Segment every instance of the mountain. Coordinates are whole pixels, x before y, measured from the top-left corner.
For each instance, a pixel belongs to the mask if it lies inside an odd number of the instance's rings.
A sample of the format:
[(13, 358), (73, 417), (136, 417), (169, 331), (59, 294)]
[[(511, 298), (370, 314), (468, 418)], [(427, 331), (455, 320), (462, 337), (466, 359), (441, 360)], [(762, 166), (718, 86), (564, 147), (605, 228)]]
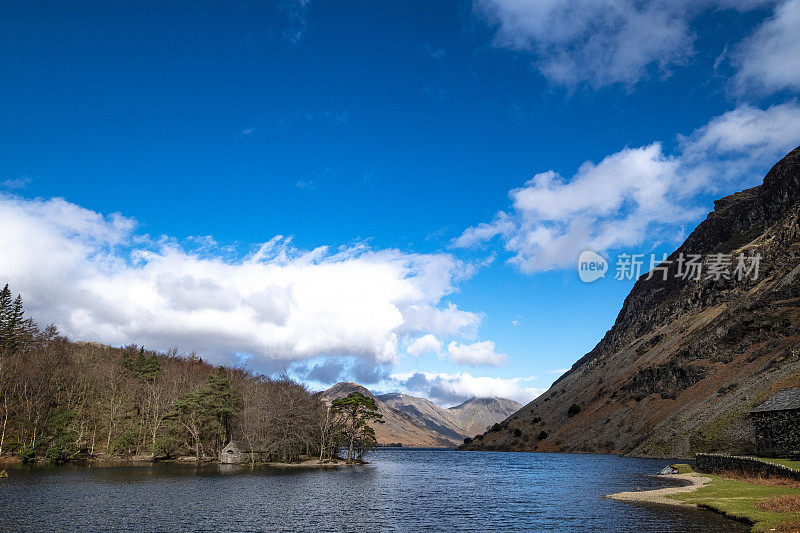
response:
[[(465, 449), (618, 453), (647, 456), (689, 456), (697, 452), (714, 451), (753, 453), (754, 438), (746, 412), (777, 391), (800, 386), (800, 155), (799, 147), (771, 168), (762, 185), (716, 200), (714, 210), (669, 258), (668, 279), (639, 277), (612, 327), (591, 351), (578, 360), (548, 391), (518, 411), (492, 431), (478, 437)], [(721, 254), (746, 255), (761, 254), (758, 280), (705, 278), (697, 281), (677, 278), (680, 254)]]
[(445, 410), (427, 399), (396, 393), (377, 396), (381, 401), (396, 411), (406, 414), (431, 431), (443, 436), (449, 440), (460, 444), (465, 436), (462, 430), (462, 426)]
[(502, 421), (522, 407), (517, 401), (501, 398), (472, 398), (455, 407), (451, 407), (448, 411), (459, 420), (464, 435), (472, 437), (483, 432), (495, 424)]
[(499, 398), (472, 398), (457, 406), (445, 409), (425, 399), (397, 393), (378, 396), (379, 399), (394, 409), (410, 415), (426, 427), (458, 442), (463, 441), (464, 437), (472, 437), (486, 430), (494, 424), (503, 420), (520, 408), (521, 404), (512, 400)]
[(375, 400), (378, 410), (383, 416), (384, 424), (374, 424), (377, 441), (382, 444), (399, 443), (405, 446), (430, 447), (451, 447), (456, 444), (460, 444), (466, 436), (474, 435), (501, 421), (522, 406), (513, 400), (499, 399), (484, 399), (473, 398), (456, 407), (445, 409), (426, 399), (397, 393), (376, 396), (363, 386), (354, 383), (342, 382), (320, 393), (323, 399), (328, 402), (346, 396), (352, 392), (359, 392)]

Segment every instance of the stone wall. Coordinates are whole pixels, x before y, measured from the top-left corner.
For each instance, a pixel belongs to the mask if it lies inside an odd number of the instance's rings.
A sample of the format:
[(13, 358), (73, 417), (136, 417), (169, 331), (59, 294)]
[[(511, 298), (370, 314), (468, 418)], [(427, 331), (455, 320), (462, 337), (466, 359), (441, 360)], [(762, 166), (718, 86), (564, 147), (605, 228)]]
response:
[(704, 473), (733, 472), (739, 472), (755, 476), (770, 477), (781, 477), (800, 481), (800, 471), (760, 459), (751, 457), (725, 455), (721, 454), (701, 454), (696, 454), (696, 469)]
[(757, 454), (761, 456), (772, 457), (800, 458), (800, 410), (782, 410), (784, 411), (751, 412), (751, 416), (756, 432)]

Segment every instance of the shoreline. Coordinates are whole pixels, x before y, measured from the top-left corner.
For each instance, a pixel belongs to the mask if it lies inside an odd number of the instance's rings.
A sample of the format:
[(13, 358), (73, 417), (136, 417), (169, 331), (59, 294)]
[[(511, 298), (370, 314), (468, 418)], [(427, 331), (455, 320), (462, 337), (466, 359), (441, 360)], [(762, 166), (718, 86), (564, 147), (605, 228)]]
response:
[(635, 503), (643, 503), (660, 504), (681, 507), (687, 507), (698, 508), (697, 505), (667, 497), (671, 495), (696, 491), (703, 486), (712, 481), (710, 478), (698, 473), (693, 472), (682, 474), (662, 474), (658, 476), (663, 478), (688, 482), (688, 484), (679, 486), (643, 491), (628, 491), (611, 494), (603, 497), (610, 499)]
[(19, 460), (12, 460), (0, 461), (0, 470), (30, 467), (64, 467), (68, 466), (91, 467), (144, 467), (167, 464), (194, 467), (203, 467), (215, 465), (223, 467), (262, 467), (285, 468), (331, 468), (369, 464), (368, 462), (361, 462), (350, 465), (343, 461), (319, 463), (315, 458), (295, 463), (279, 462), (233, 463), (224, 463), (214, 460), (204, 460), (198, 463), (194, 458), (180, 457), (163, 460), (144, 460), (113, 458), (100, 458), (72, 460), (57, 464), (44, 461), (26, 464)]

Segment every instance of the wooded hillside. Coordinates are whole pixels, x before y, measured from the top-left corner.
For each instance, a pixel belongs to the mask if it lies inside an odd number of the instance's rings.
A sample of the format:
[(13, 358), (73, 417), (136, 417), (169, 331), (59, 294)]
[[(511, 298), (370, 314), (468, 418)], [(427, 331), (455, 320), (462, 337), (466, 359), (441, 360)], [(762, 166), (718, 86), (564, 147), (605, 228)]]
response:
[(237, 440), (253, 461), (296, 461), (302, 456), (331, 457), (342, 439), (335, 415), (331, 416), (326, 405), (303, 386), (285, 377), (274, 379), (239, 368), (213, 367), (196, 354), (181, 355), (175, 349), (163, 354), (136, 345), (115, 348), (96, 343), (72, 342), (60, 335), (54, 326), (39, 328), (33, 320), (25, 318), (21, 297), (14, 299), (7, 285), (0, 293), (0, 460), (20, 460), (27, 462), (46, 459), (56, 463), (83, 458), (163, 459), (192, 454), (199, 460), (215, 457), (232, 438)]

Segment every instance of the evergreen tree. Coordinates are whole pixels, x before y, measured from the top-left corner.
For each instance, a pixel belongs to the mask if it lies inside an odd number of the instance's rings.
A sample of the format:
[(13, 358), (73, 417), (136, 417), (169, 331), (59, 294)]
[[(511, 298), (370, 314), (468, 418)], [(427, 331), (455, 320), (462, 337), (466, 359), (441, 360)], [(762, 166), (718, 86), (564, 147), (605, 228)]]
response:
[(354, 452), (359, 451), (359, 456), (363, 454), (363, 450), (375, 444), (375, 436), (374, 429), (367, 423), (373, 421), (384, 424), (383, 417), (377, 410), (375, 400), (359, 392), (352, 392), (347, 397), (334, 400), (331, 404), (331, 411), (343, 418), (344, 432), (349, 440), (347, 462), (352, 463), (355, 457)]
[(132, 369), (140, 381), (155, 381), (163, 373), (163, 369), (155, 353), (148, 355), (144, 352), (144, 347), (141, 347), (137, 359), (133, 364)]
[(167, 415), (167, 419), (175, 420), (185, 430), (189, 433), (193, 441), (193, 447), (198, 461), (202, 459), (203, 440), (210, 440), (216, 444), (220, 444), (220, 439), (225, 438), (224, 442), (230, 442), (234, 415), (243, 409), (242, 397), (234, 390), (232, 381), (225, 374), (225, 369), (220, 367), (218, 373), (209, 376), (206, 384), (194, 391), (186, 394), (177, 401), (172, 411)]
[(9, 339), (8, 334), (8, 325), (10, 322), (10, 316), (13, 310), (12, 295), (8, 284), (5, 284), (4, 288), (0, 291), (0, 348), (6, 348)]
[(0, 293), (0, 348), (13, 351), (19, 346), (19, 331), (23, 324), (23, 319), (24, 313), (21, 296), (18, 294), (16, 298), (12, 301), (11, 296), (11, 292), (8, 284), (6, 284)]
[(239, 394), (234, 390), (232, 382), (226, 375), (226, 371), (223, 367), (219, 367), (217, 374), (209, 376), (207, 384), (203, 390), (203, 399), (210, 413), (219, 425), (220, 436), (224, 436), (224, 443), (231, 441), (233, 417), (236, 413), (242, 410), (243, 406), (243, 401)]
[(19, 345), (19, 331), (23, 323), (23, 319), (24, 311), (22, 305), (21, 295), (18, 294), (11, 307), (11, 311), (9, 312), (6, 327), (6, 347), (11, 350), (16, 350)]

